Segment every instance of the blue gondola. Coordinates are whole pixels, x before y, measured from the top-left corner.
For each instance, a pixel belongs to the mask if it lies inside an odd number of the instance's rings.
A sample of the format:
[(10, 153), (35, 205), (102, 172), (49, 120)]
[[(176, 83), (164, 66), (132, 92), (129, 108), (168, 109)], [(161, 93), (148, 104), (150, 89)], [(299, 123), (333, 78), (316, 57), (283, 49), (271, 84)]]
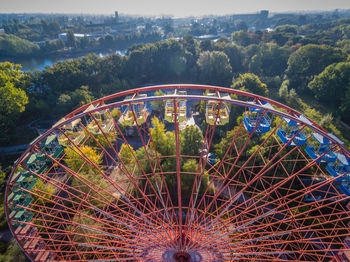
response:
[[(344, 154), (340, 153), (335, 153), (335, 154), (337, 158), (335, 162), (333, 163), (328, 164), (326, 168), (329, 173), (334, 177), (337, 177), (344, 174), (345, 173), (349, 173), (350, 171), (350, 161)], [(343, 177), (339, 178), (338, 177), (337, 181), (340, 182), (345, 178)]]
[[(289, 146), (300, 146), (306, 143), (307, 139), (303, 133), (300, 131), (299, 133), (299, 123), (296, 122), (292, 120), (285, 118), (283, 118), (284, 122), (286, 123), (286, 127), (282, 127), (278, 129), (277, 134), (280, 139), (282, 143), (287, 144), (287, 142)], [(292, 139), (294, 135), (296, 135), (293, 140)]]
[(337, 158), (335, 154), (331, 151), (329, 151), (329, 147), (327, 146), (331, 145), (331, 141), (324, 137), (320, 134), (316, 133), (311, 134), (314, 140), (318, 145), (318, 147), (315, 146), (311, 144), (308, 145), (305, 150), (310, 157), (311, 159), (315, 159), (324, 154), (324, 155), (315, 162), (319, 163), (328, 163), (336, 161)]
[[(245, 127), (248, 132), (252, 133), (255, 127), (256, 127), (254, 133), (260, 134), (265, 133), (269, 131), (271, 126), (271, 121), (266, 114), (263, 117), (264, 110), (259, 108), (251, 107), (249, 107), (249, 111), (245, 115), (243, 121)], [(260, 103), (256, 102), (253, 103), (257, 105), (261, 105), (269, 109), (273, 109), (273, 108), (268, 102), (260, 101)]]
[(213, 165), (216, 163), (216, 158), (217, 158), (215, 154), (211, 153), (208, 154), (208, 159), (207, 159), (210, 164)]
[[(350, 166), (348, 165), (346, 169), (346, 173), (341, 179), (340, 190), (341, 188), (342, 192), (348, 196), (350, 196)], [(350, 163), (349, 159), (347, 157), (347, 162)]]

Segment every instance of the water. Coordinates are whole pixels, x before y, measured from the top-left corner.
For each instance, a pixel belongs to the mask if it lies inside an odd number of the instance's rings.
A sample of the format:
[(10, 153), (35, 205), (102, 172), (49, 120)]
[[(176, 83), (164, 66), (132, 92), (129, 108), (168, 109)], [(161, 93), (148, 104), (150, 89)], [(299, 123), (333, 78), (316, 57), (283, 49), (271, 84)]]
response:
[[(23, 71), (27, 71), (44, 70), (46, 66), (51, 66), (55, 63), (60, 61), (69, 60), (80, 57), (85, 55), (87, 54), (82, 54), (84, 55), (76, 56), (52, 57), (48, 58), (18, 58), (0, 59), (0, 63), (2, 61), (8, 61), (13, 63), (20, 64), (22, 65), (22, 69)], [(124, 50), (118, 50), (114, 52), (101, 52), (97, 55), (101, 58), (115, 53), (124, 56), (126, 51)]]

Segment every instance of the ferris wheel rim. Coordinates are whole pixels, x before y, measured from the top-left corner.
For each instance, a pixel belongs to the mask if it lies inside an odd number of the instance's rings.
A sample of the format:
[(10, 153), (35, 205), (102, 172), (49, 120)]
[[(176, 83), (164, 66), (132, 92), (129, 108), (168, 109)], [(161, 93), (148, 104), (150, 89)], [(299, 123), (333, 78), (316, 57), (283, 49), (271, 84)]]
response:
[[(327, 133), (323, 128), (319, 128), (319, 126), (311, 120), (307, 118), (312, 124), (307, 123), (297, 118), (295, 115), (302, 115), (302, 114), (288, 107), (283, 109), (293, 110), (286, 113), (272, 109), (267, 109), (261, 105), (255, 105), (248, 102), (232, 99), (227, 99), (211, 97), (190, 95), (178, 95), (154, 97), (137, 98), (130, 100), (115, 102), (108, 104), (104, 104), (104, 102), (117, 97), (122, 97), (128, 94), (135, 94), (141, 92), (147, 92), (157, 90), (171, 89), (175, 88), (184, 89), (194, 89), (207, 90), (207, 89), (219, 92), (233, 90), (227, 88), (203, 85), (181, 85), (175, 84), (173, 85), (163, 85), (151, 86), (146, 88), (127, 90), (129, 91), (120, 92), (104, 98), (96, 100), (86, 105), (79, 108), (66, 116), (63, 121), (55, 125), (48, 130), (32, 142), (29, 147), (21, 156), (16, 163), (10, 175), (6, 185), (5, 194), (5, 214), (8, 221), (9, 221), (9, 213), (7, 204), (9, 193), (8, 195), (9, 184), (13, 177), (17, 166), (19, 166), (24, 159), (29, 155), (39, 143), (49, 135), (52, 134), (61, 127), (66, 124), (90, 114), (107, 109), (116, 107), (122, 105), (129, 104), (133, 102), (147, 102), (161, 100), (173, 100), (186, 98), (190, 100), (200, 101), (203, 100), (210, 100), (237, 105), (244, 107), (250, 107), (250, 106), (262, 109), (275, 115), (293, 120), (306, 126), (321, 134), (325, 137), (333, 142), (337, 146), (343, 150), (349, 158), (350, 154), (346, 147), (342, 145)], [(257, 99), (262, 101), (271, 102), (276, 105), (280, 104), (280, 103), (264, 97), (236, 90), (233, 92), (227, 92), (229, 93), (241, 95), (245, 95), (250, 94), (246, 97)], [(92, 109), (85, 111), (90, 105), (99, 105)], [(14, 232), (10, 222), (11, 233), (14, 234)]]

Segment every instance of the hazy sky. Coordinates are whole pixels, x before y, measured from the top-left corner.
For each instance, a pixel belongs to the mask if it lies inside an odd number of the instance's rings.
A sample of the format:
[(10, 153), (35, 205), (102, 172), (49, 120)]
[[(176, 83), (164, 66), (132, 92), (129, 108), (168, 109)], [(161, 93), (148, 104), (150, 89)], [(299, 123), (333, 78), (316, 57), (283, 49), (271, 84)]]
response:
[(148, 15), (173, 15), (177, 17), (182, 17), (194, 15), (196, 16), (213, 14), (218, 15), (226, 14), (249, 13), (254, 13), (265, 8), (273, 12), (304, 10), (321, 10), (350, 9), (350, 0), (171, 0), (98, 0), (0, 0), (0, 13), (17, 12), (15, 13), (27, 12), (34, 13), (38, 12), (43, 13), (79, 13), (112, 14), (116, 10), (123, 14)]

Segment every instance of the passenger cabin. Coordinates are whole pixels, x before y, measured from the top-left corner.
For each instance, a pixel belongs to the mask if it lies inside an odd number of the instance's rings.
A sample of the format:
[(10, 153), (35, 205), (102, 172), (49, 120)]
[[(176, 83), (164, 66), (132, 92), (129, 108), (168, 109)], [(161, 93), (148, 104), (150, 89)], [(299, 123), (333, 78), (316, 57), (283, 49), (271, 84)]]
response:
[[(206, 111), (206, 122), (210, 125), (215, 125), (213, 124), (220, 125), (226, 125), (229, 121), (229, 115), (230, 111), (228, 106), (227, 103), (213, 100), (209, 100), (208, 102), (207, 100)], [(218, 93), (209, 93), (206, 95), (207, 97), (216, 98), (230, 99), (230, 96), (227, 94), (222, 94), (221, 96), (220, 92), (216, 92)]]
[[(253, 107), (249, 107), (249, 108), (245, 115), (243, 119), (243, 123), (247, 131), (251, 133), (254, 131), (254, 133), (259, 134), (265, 133), (269, 131), (271, 126), (271, 121), (266, 112), (264, 115), (264, 109)], [(269, 109), (273, 109), (273, 107), (268, 102), (260, 101), (254, 101), (253, 104), (262, 106), (268, 110)]]
[(290, 119), (286, 118), (283, 117), (283, 121), (284, 121), (280, 128), (278, 129), (277, 134), (280, 139), (282, 143), (287, 144), (288, 142), (288, 146), (300, 146), (305, 144), (307, 140), (307, 139), (304, 134), (300, 131), (300, 124)]
[(32, 153), (28, 159), (26, 163), (28, 169), (33, 172), (37, 174), (41, 174), (45, 172), (47, 168), (47, 163), (48, 165), (49, 160), (44, 154), (38, 153)]
[(318, 163), (327, 163), (334, 162), (337, 158), (335, 154), (331, 151), (329, 147), (332, 143), (326, 138), (320, 134), (316, 133), (312, 133), (311, 136), (312, 136), (309, 140), (309, 142), (305, 149), (305, 150), (310, 157), (312, 159), (319, 159), (315, 161)]
[[(112, 131), (114, 126), (114, 122), (112, 117), (109, 113), (109, 109), (106, 109), (102, 110), (91, 113), (93, 117), (88, 121), (87, 128), (92, 134), (102, 134), (102, 132), (106, 134)], [(83, 112), (91, 111), (89, 110), (95, 109), (95, 106), (91, 105)]]
[(132, 102), (133, 99), (146, 98), (148, 94), (138, 94), (140, 95), (135, 95), (131, 97), (127, 97), (123, 100), (131, 100), (130, 104), (127, 105), (125, 110), (124, 110), (123, 114), (119, 120), (120, 123), (122, 123), (127, 126), (132, 126), (141, 125), (146, 122), (148, 115), (148, 111), (146, 106), (144, 102), (142, 101), (138, 101)]
[[(332, 162), (334, 163), (329, 163), (326, 168), (329, 173), (334, 177), (342, 176), (343, 174), (348, 173), (350, 172), (350, 160), (344, 154), (340, 153), (334, 153), (336, 157), (336, 161)], [(341, 177), (336, 180), (339, 181), (339, 182), (343, 180), (344, 178), (345, 177)]]
[(37, 182), (36, 178), (37, 177), (33, 175), (29, 177), (20, 176), (13, 184), (15, 186), (13, 189), (14, 193), (21, 192), (21, 188), (23, 188), (29, 191), (32, 190), (36, 183)]
[(25, 226), (26, 224), (20, 222), (30, 222), (33, 217), (33, 213), (29, 211), (25, 210), (22, 210), (18, 211), (12, 211), (10, 214), (10, 218), (12, 221), (12, 225), (15, 227), (21, 226)]
[(43, 151), (47, 154), (56, 159), (56, 158), (60, 157), (63, 153), (63, 148), (59, 143), (56, 135), (54, 134), (52, 134), (48, 136), (40, 143), (40, 147), (42, 151)]
[(65, 134), (60, 133), (58, 137), (58, 140), (61, 145), (66, 146), (70, 145), (71, 144), (70, 140), (71, 140), (73, 144), (78, 145), (82, 142), (85, 137), (85, 133), (82, 127), (81, 126), (81, 119), (76, 119), (62, 126), (62, 130)]
[(350, 160), (344, 155), (340, 153), (335, 153), (337, 157), (337, 161), (335, 162), (339, 162), (339, 165), (332, 165), (328, 164), (327, 166), (327, 170), (333, 175), (333, 174), (337, 174), (337, 176), (342, 175), (344, 175), (337, 181), (340, 181), (340, 188), (342, 192), (348, 196), (350, 196)]
[[(187, 109), (186, 104), (187, 100), (185, 99), (175, 99), (175, 101), (173, 100), (167, 100), (165, 104), (165, 110), (164, 119), (170, 123), (174, 123), (175, 121), (175, 116), (178, 123), (186, 121), (187, 117)], [(187, 95), (187, 91), (179, 91), (176, 89), (174, 93), (168, 94), (171, 95)], [(177, 112), (175, 112), (174, 103), (176, 103), (176, 106)]]
[[(9, 196), (8, 198), (9, 202), (9, 205), (12, 210), (19, 210), (23, 208), (24, 207), (28, 207), (29, 205), (32, 201), (33, 200), (31, 196), (25, 192), (15, 194), (13, 191)], [(19, 207), (20, 206), (22, 207)]]

